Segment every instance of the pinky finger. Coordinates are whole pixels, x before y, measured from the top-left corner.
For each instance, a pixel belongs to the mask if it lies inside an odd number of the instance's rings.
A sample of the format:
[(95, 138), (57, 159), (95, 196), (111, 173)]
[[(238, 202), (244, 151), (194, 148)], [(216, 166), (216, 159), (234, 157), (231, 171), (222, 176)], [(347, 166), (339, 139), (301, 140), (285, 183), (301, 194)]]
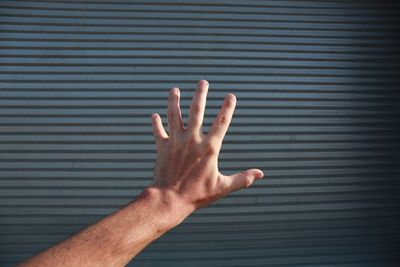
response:
[(153, 113), (151, 117), (152, 119), (152, 123), (153, 133), (156, 140), (156, 141), (168, 139), (168, 135), (165, 130), (162, 124), (161, 118), (159, 114), (155, 113)]

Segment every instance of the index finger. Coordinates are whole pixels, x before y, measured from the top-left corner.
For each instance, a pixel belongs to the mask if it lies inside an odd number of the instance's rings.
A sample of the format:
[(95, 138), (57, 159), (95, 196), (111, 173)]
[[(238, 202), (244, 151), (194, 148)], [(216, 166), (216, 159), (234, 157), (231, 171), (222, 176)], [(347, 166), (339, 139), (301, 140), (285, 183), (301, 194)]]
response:
[(209, 139), (215, 139), (220, 143), (222, 143), (224, 136), (225, 138), (226, 133), (231, 121), (236, 104), (236, 98), (234, 94), (231, 93), (225, 96), (224, 102), (219, 113), (215, 119), (209, 131), (208, 136)]

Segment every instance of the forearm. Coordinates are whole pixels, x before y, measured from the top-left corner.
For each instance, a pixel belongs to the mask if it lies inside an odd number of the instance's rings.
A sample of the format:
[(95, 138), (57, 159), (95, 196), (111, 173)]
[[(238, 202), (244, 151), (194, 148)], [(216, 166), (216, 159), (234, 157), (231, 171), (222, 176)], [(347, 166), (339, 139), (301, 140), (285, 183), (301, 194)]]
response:
[(150, 187), (144, 190), (135, 200), (103, 219), (79, 232), (66, 240), (26, 261), (20, 264), (21, 267), (34, 266), (124, 266), (137, 254), (150, 243), (181, 222), (195, 210), (185, 203), (181, 202), (177, 195), (169, 191), (157, 189)]
[(181, 222), (194, 211), (203, 207), (232, 192), (249, 186), (257, 179), (261, 179), (264, 174), (260, 169), (251, 169), (227, 176), (218, 171), (218, 157), (222, 142), (231, 120), (236, 103), (236, 97), (232, 94), (227, 95), (219, 112), (207, 134), (202, 133), (202, 124), (208, 88), (208, 81), (201, 80), (193, 98), (190, 110), (188, 128), (184, 128), (179, 104), (180, 94), (179, 88), (175, 87), (170, 90), (168, 101), (168, 121), (169, 133), (167, 134), (162, 124), (161, 117), (156, 113), (152, 114), (152, 123), (157, 151), (157, 157), (152, 186), (147, 188), (133, 201), (112, 214), (56, 245), (22, 263), (19, 267), (46, 266), (124, 266), (144, 248), (150, 243)]

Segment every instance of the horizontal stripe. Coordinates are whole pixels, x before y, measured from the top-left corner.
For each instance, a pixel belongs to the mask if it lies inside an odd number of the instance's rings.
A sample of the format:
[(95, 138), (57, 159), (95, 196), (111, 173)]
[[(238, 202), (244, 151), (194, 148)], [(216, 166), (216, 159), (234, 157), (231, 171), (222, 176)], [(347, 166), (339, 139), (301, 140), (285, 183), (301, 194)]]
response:
[(139, 254), (134, 265), (149, 267), (171, 265), (176, 267), (191, 266), (303, 266), (395, 266), (399, 259), (398, 224), (400, 220), (398, 158), (400, 153), (398, 95), (399, 51), (398, 47), (399, 7), (396, 3), (373, 1), (282, 0), (218, 0), (198, 2), (185, 0), (121, 1), (18, 0), (0, 2), (0, 233), (0, 266), (11, 266), (61, 240), (128, 203), (150, 183), (153, 176), (156, 151), (150, 117), (153, 112), (159, 113), (168, 132), (166, 110), (169, 88), (180, 87), (183, 120), (186, 125), (192, 98), (198, 80), (207, 79), (210, 83), (206, 113), (202, 130), (206, 135), (227, 93), (234, 93), (238, 99), (235, 113), (219, 154), (219, 171), (227, 176), (249, 168), (261, 168), (267, 176), (246, 189), (238, 191), (195, 213)]

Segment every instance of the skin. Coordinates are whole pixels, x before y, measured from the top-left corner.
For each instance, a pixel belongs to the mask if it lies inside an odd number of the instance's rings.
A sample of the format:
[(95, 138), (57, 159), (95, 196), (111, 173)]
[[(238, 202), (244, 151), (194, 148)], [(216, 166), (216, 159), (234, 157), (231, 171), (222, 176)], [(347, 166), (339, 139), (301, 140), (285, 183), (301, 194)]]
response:
[(218, 172), (218, 157), (224, 137), (227, 131), (233, 115), (236, 103), (236, 98), (234, 94), (226, 95), (224, 102), (208, 133), (204, 134), (202, 130), (202, 126), (209, 83), (205, 80), (200, 80), (191, 104), (188, 125), (184, 127), (179, 104), (180, 96), (179, 88), (175, 87), (170, 90), (168, 102), (168, 135), (164, 128), (159, 114), (153, 113), (151, 117), (153, 130), (157, 153), (153, 182), (138, 196), (132, 201), (115, 212), (75, 234), (67, 239), (19, 264), (20, 267), (37, 266), (123, 266), (130, 262), (140, 251), (163, 234), (178, 225), (193, 212), (234, 191), (251, 186), (255, 180), (260, 179), (265, 175), (258, 169), (251, 169), (228, 176)]

